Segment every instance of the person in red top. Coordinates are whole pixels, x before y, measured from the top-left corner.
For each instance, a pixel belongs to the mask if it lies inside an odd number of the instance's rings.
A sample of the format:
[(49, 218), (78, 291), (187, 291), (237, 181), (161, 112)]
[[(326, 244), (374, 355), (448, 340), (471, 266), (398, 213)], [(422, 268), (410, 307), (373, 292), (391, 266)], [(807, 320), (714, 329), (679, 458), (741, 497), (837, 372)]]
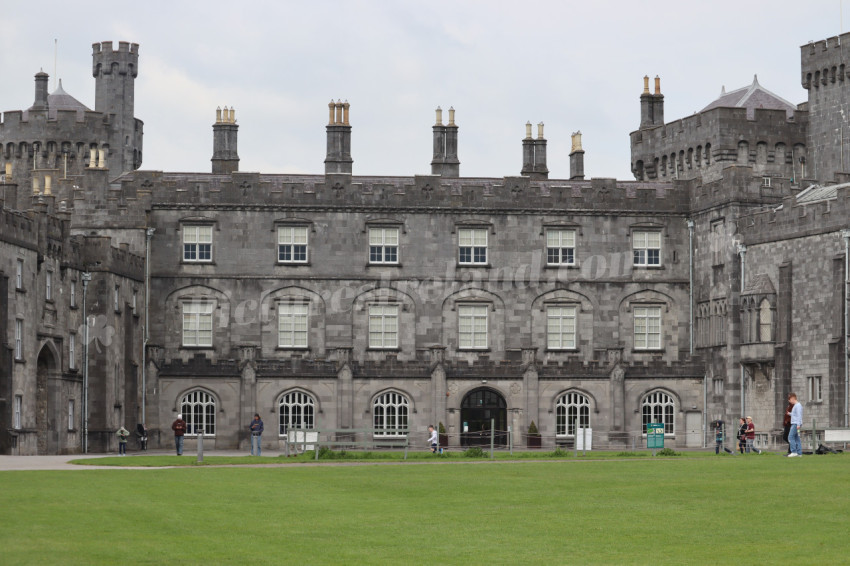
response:
[(178, 456), (182, 455), (184, 436), (186, 429), (186, 422), (182, 419), (182, 414), (178, 414), (176, 419), (171, 426), (175, 436), (175, 444), (176, 452)]
[(789, 394), (788, 397), (789, 402), (785, 410), (783, 421), (783, 436), (782, 438), (784, 442), (789, 443), (788, 454), (792, 453), (791, 452), (789, 437), (789, 433), (791, 425), (791, 412), (794, 406), (790, 401), (791, 394)]
[(761, 451), (754, 447), (755, 433), (755, 429), (752, 417), (747, 415), (746, 420), (747, 424), (746, 433), (746, 453), (755, 452), (761, 455)]

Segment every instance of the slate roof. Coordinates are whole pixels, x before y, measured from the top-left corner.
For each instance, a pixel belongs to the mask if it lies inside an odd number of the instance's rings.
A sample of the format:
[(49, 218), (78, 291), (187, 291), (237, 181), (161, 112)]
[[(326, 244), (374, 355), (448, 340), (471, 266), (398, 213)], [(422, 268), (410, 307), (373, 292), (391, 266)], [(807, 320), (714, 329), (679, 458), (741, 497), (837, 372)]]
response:
[(723, 87), (719, 97), (700, 111), (703, 112), (717, 107), (733, 108), (747, 108), (747, 119), (754, 119), (755, 108), (776, 109), (784, 109), (789, 118), (793, 116), (796, 106), (761, 86), (758, 82), (757, 75), (754, 75), (753, 84), (727, 93)]
[(741, 295), (754, 295), (775, 294), (776, 292), (769, 277), (764, 274), (758, 274), (750, 277)]
[(797, 194), (796, 199), (797, 204), (809, 204), (837, 198), (837, 190), (850, 187), (850, 183), (821, 186), (823, 185), (812, 185)]
[[(48, 119), (56, 119), (58, 110), (76, 110), (80, 119), (82, 114), (90, 109), (63, 90), (61, 78), (59, 84), (55, 91), (49, 94), (47, 99), (48, 105)], [(28, 113), (33, 108), (31, 106), (24, 114), (24, 119), (27, 119)]]

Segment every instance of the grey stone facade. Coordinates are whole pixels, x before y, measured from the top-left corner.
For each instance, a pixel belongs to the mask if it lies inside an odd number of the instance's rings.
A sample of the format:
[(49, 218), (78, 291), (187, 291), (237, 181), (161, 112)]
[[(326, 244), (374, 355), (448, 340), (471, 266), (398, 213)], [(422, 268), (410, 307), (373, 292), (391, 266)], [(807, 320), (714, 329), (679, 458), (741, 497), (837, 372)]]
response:
[[(573, 136), (570, 179), (549, 179), (543, 126), (521, 141), (522, 167), (517, 177), (461, 178), (458, 131), (453, 108), (446, 126), (437, 111), (431, 175), (392, 177), (354, 175), (349, 102), (330, 102), (324, 175), (278, 175), (238, 172), (236, 117), (227, 107), (216, 115), (211, 173), (141, 172), (141, 123), (132, 114), (138, 48), (121, 42), (118, 52), (97, 43), (94, 52), (98, 112), (107, 112), (107, 131), (90, 111), (60, 108), (52, 118), (45, 77), (36, 76), (36, 102), (26, 113), (6, 112), (0, 125), (3, 163), (11, 165), (3, 193), (9, 219), (59, 218), (65, 250), (81, 248), (67, 259), (67, 279), (85, 270), (96, 273), (90, 291), (120, 347), (88, 353), (93, 380), (90, 433), (93, 449), (109, 449), (110, 428), (145, 420), (154, 446), (168, 446), (175, 412), (190, 413), (190, 433), (202, 428), (215, 448), (248, 448), (247, 423), (256, 411), (266, 420), (266, 444), (283, 443), (285, 428), (380, 429), (389, 437), (409, 426), (412, 443), (423, 442), (426, 425), (444, 423), (452, 446), (465, 443), (495, 421), (501, 441), (524, 447), (532, 420), (548, 446), (574, 443), (576, 425), (590, 425), (595, 448), (640, 446), (645, 423), (663, 420), (673, 447), (702, 447), (710, 420), (753, 414), (763, 443), (776, 446), (786, 394), (822, 379), (818, 400), (801, 398), (821, 425), (841, 426), (844, 416), (844, 247), (838, 231), (846, 226), (847, 189), (810, 184), (844, 179), (844, 166), (830, 141), (843, 98), (843, 66), (835, 61), (835, 83), (816, 83), (836, 93), (822, 100), (809, 82), (809, 102), (795, 107), (757, 84), (723, 94), (698, 114), (665, 124), (660, 81), (640, 96), (640, 127), (631, 134), (633, 181), (585, 177), (580, 132)], [(79, 327), (79, 313), (66, 304), (55, 305), (59, 330), (31, 329), (23, 365), (0, 351), (0, 418), (10, 424), (13, 390), (26, 397), (28, 426), (42, 431), (38, 361), (52, 353), (64, 330)], [(25, 245), (7, 236), (0, 257), (4, 274), (23, 256), (33, 279), (63, 267), (37, 262), (47, 243), (41, 239)], [(0, 287), (10, 299), (0, 330), (11, 340), (16, 317), (43, 317), (48, 308), (11, 288), (6, 275)], [(143, 313), (104, 307), (115, 284), (141, 301), (149, 285), (148, 331)], [(16, 448), (25, 453), (77, 450), (79, 433), (42, 445), (35, 431)], [(82, 393), (78, 373), (69, 371), (46, 405)], [(838, 57), (836, 50), (803, 47), (804, 84), (813, 59)], [(96, 149), (94, 164), (80, 161), (83, 149)], [(51, 139), (75, 139), (65, 154)], [(68, 157), (73, 161), (69, 175), (59, 168)], [(3, 438), (22, 434), (13, 425)]]

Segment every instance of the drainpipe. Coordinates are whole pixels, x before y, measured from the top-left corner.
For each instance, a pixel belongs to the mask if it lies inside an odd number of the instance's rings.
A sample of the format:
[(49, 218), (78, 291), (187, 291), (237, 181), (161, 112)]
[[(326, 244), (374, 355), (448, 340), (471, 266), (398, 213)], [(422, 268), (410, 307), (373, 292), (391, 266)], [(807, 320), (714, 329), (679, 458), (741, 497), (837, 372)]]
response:
[(88, 405), (88, 385), (89, 347), (89, 326), (87, 308), (87, 288), (92, 276), (90, 272), (83, 272), (81, 277), (83, 288), (83, 315), (85, 327), (84, 336), (84, 360), (83, 383), (83, 420), (82, 449), (84, 454), (88, 452), (88, 420), (89, 416)]
[[(740, 291), (741, 295), (745, 287), (745, 264), (747, 248), (744, 244), (738, 244), (737, 250), (740, 257), (741, 267), (740, 280), (741, 278)], [(738, 362), (741, 364), (740, 376), (741, 411), (740, 416), (746, 415), (745, 392), (745, 369), (743, 363)]]
[(145, 288), (144, 308), (144, 328), (143, 341), (142, 364), (142, 401), (141, 422), (146, 427), (146, 369), (147, 363), (146, 352), (146, 348), (149, 338), (149, 321), (148, 323), (149, 307), (150, 279), (150, 247), (151, 239), (155, 230), (154, 228), (146, 228), (144, 290)]
[(850, 342), (850, 313), (848, 313), (848, 300), (850, 300), (850, 229), (844, 229), (840, 231), (845, 243), (845, 283), (844, 306), (844, 341), (845, 392), (844, 427), (850, 426), (850, 370), (847, 347)]
[(694, 353), (694, 294), (693, 290), (694, 286), (694, 266), (693, 247), (694, 225), (694, 221), (688, 218), (687, 223), (689, 235), (689, 316), (690, 332), (689, 351), (692, 356)]
[(703, 379), (703, 448), (707, 448), (707, 386), (707, 374), (704, 374)]

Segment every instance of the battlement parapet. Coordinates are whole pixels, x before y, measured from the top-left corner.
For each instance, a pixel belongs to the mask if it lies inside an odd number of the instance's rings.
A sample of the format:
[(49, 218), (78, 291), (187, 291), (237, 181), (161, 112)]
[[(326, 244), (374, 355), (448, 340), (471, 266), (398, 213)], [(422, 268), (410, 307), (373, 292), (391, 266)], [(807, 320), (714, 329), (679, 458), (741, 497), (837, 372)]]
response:
[(0, 212), (0, 240), (9, 243), (30, 249), (37, 250), (39, 237), (35, 221), (29, 214), (7, 208), (3, 208)]
[(112, 74), (131, 75), (134, 79), (138, 74), (138, 66), (139, 44), (120, 41), (116, 51), (112, 40), (92, 44), (93, 52), (93, 76), (97, 77), (101, 74)]
[(783, 198), (780, 205), (760, 209), (750, 214), (740, 217), (736, 220), (737, 232), (742, 242), (746, 245), (775, 241), (779, 235), (783, 239), (803, 237), (832, 232), (847, 228), (850, 215), (850, 184), (834, 186), (834, 192), (827, 190), (822, 198), (808, 200), (801, 198), (803, 193)]
[(850, 68), (847, 68), (843, 54), (842, 43), (850, 43), (850, 32), (815, 42), (811, 42), (801, 46), (801, 83), (804, 89), (820, 88), (838, 84), (842, 85), (849, 76)]
[(184, 361), (180, 359), (155, 361), (158, 369), (158, 376), (165, 377), (238, 378), (241, 374), (238, 360), (219, 360), (214, 362), (201, 353), (196, 353), (190, 360)]
[(327, 208), (413, 208), (437, 210), (471, 208), (495, 210), (521, 210), (555, 212), (568, 210), (633, 211), (637, 213), (682, 214), (687, 212), (687, 194), (670, 183), (626, 181), (611, 179), (532, 181), (527, 177), (483, 178), (446, 178), (436, 175), (425, 175), (412, 177), (380, 177), (337, 175), (264, 175), (240, 172), (227, 175), (171, 173), (136, 171), (121, 178), (123, 190), (150, 191), (152, 207), (171, 208), (187, 207), (232, 208), (318, 207)]
[(107, 236), (90, 235), (81, 237), (80, 249), (84, 264), (93, 271), (108, 272), (139, 281), (144, 279), (144, 257), (130, 251), (128, 246), (113, 247), (111, 238)]

